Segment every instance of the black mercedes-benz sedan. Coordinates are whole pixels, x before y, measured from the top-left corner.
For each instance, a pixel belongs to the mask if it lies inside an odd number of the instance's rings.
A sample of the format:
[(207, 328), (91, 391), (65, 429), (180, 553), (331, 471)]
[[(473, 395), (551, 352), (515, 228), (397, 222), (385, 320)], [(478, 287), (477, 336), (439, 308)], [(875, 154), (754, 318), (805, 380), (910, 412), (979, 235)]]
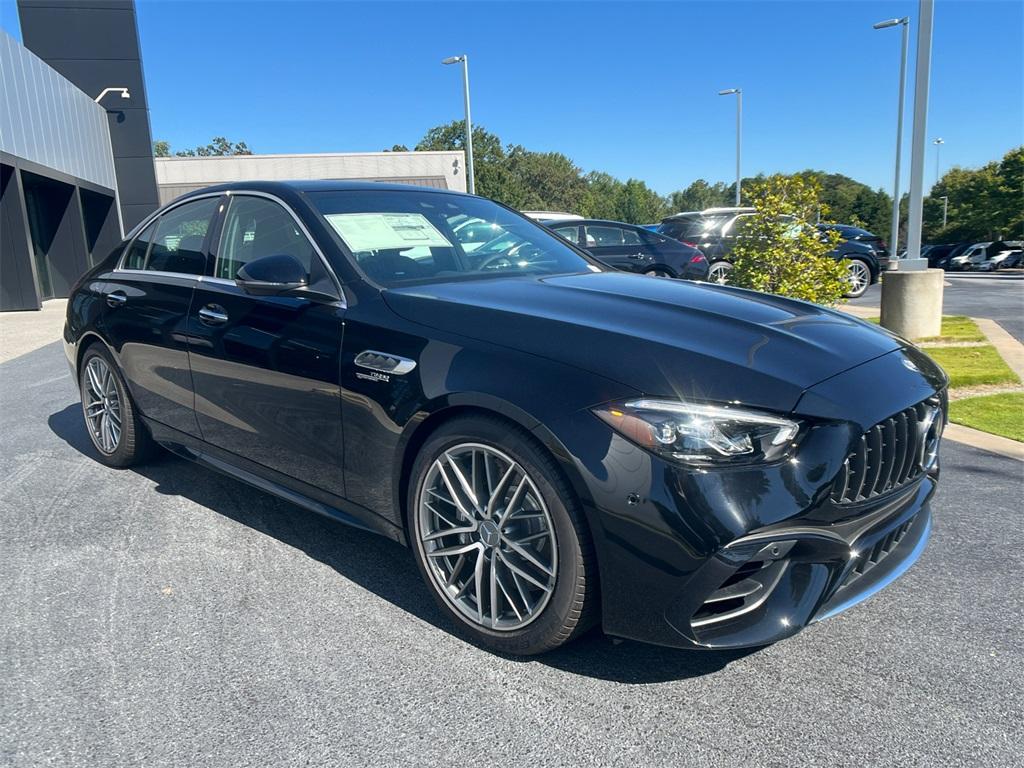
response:
[[(188, 194), (148, 217), (72, 290), (64, 335), (67, 358), (80, 387), (85, 423), (101, 462), (123, 468), (145, 459), (155, 444), (312, 510), (408, 544), (429, 590), (454, 625), (490, 649), (522, 655), (550, 650), (598, 623), (610, 635), (688, 648), (746, 647), (772, 643), (861, 601), (895, 580), (918, 558), (928, 539), (946, 405), (946, 375), (908, 342), (850, 316), (805, 303), (722, 286), (608, 271), (581, 250), (507, 207), (479, 197), (412, 186), (327, 182), (229, 184)], [(463, 248), (456, 226), (483, 221), (507, 242), (503, 249)]]

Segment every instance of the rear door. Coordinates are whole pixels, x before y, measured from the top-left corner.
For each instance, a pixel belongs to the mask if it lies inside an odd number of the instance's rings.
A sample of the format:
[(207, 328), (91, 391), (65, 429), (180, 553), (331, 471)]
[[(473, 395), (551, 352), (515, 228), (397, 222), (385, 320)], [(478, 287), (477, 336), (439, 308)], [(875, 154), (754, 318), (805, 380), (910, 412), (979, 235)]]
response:
[[(213, 274), (199, 281), (189, 316), (190, 357), (196, 396), (196, 414), (204, 441), (282, 475), (274, 479), (288, 486), (293, 479), (343, 498), (340, 359), (344, 314), (340, 290), (299, 218), (281, 202), (265, 194), (232, 193), (213, 253)], [(286, 254), (294, 257), (307, 267), (310, 287), (321, 291), (289, 295), (260, 296), (248, 294), (234, 281), (240, 268), (256, 258)]]
[(194, 289), (206, 269), (207, 240), (220, 195), (190, 200), (169, 209), (145, 228), (128, 246), (119, 266), (108, 275), (105, 298), (109, 308), (101, 322), (104, 333), (117, 355), (133, 398), (143, 415), (162, 424), (194, 436), (199, 434), (193, 407), (193, 391), (189, 367), (186, 324)]
[(636, 232), (625, 228), (607, 224), (586, 224), (584, 228), (584, 247), (601, 261), (619, 269), (640, 272), (653, 263), (653, 258), (647, 254), (644, 246)]

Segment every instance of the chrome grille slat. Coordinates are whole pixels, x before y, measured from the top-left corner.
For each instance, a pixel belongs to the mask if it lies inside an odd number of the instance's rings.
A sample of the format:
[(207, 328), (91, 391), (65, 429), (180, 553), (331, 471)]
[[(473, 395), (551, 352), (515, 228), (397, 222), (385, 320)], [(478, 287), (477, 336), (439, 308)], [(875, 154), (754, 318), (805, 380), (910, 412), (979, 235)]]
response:
[(924, 437), (921, 433), (921, 425), (927, 414), (927, 404), (923, 402), (906, 409), (878, 423), (861, 435), (840, 469), (833, 484), (831, 495), (832, 501), (839, 504), (849, 504), (864, 501), (898, 488), (917, 479), (922, 474), (921, 457)]

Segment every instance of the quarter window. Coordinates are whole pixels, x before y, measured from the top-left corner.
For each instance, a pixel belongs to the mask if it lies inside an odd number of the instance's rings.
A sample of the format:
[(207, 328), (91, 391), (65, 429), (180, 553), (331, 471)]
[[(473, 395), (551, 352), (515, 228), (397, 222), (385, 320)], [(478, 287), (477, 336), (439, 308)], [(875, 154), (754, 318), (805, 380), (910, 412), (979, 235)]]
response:
[(254, 259), (274, 255), (289, 255), (294, 257), (310, 271), (314, 253), (312, 244), (300, 230), (293, 217), (279, 204), (262, 198), (239, 195), (232, 197), (225, 221), (215, 267), (215, 277), (234, 280), (240, 268)]
[(206, 261), (203, 245), (210, 221), (218, 202), (217, 198), (205, 198), (177, 206), (161, 216), (138, 236), (129, 248), (124, 264), (124, 268), (198, 275), (205, 274)]
[(562, 237), (575, 244), (579, 244), (578, 226), (574, 226), (554, 228), (556, 229), (552, 230)]

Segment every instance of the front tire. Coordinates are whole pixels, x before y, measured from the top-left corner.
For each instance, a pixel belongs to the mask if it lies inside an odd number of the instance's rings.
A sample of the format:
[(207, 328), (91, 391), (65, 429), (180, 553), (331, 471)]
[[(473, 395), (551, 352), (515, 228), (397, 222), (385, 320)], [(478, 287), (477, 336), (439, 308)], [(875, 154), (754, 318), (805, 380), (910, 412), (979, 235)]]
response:
[(666, 267), (659, 266), (657, 267), (652, 267), (644, 271), (645, 275), (654, 277), (675, 278), (675, 274)]
[(871, 284), (871, 273), (870, 268), (866, 262), (860, 259), (849, 259), (848, 268), (846, 279), (849, 287), (846, 293), (844, 294), (845, 298), (858, 298), (864, 295), (866, 291)]
[(150, 455), (152, 448), (152, 439), (143, 424), (115, 362), (107, 350), (98, 343), (86, 349), (79, 371), (79, 382), (83, 413), (87, 430), (101, 462), (112, 467), (123, 468), (137, 463)]
[(497, 417), (458, 417), (443, 425), (426, 440), (413, 465), (406, 513), (410, 540), (420, 572), (439, 606), (463, 632), (485, 647), (502, 653), (529, 655), (552, 650), (587, 630), (596, 620), (596, 564), (588, 530), (576, 498), (553, 460), (529, 434)]

